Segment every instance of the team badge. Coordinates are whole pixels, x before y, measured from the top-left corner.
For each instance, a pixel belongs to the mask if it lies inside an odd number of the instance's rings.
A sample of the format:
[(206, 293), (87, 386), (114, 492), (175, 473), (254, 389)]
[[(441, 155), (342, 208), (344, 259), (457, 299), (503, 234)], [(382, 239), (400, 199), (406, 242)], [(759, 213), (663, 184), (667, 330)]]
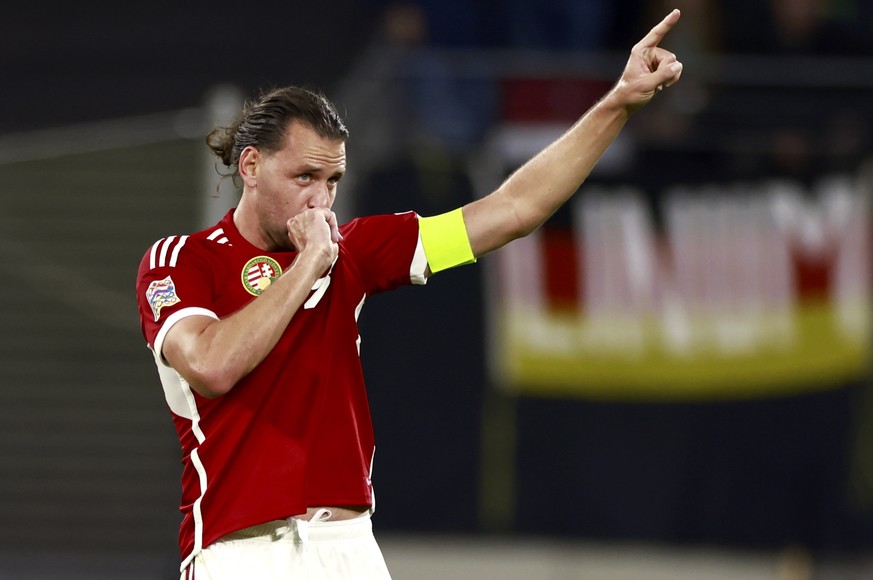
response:
[(279, 264), (271, 258), (264, 256), (258, 256), (248, 261), (242, 270), (241, 277), (243, 285), (250, 294), (257, 296), (261, 294), (274, 281), (282, 274), (282, 270)]
[(165, 279), (151, 282), (146, 292), (146, 298), (151, 307), (155, 318), (155, 322), (159, 321), (160, 313), (162, 308), (174, 305), (181, 301), (176, 292), (175, 285), (172, 279), (168, 275)]

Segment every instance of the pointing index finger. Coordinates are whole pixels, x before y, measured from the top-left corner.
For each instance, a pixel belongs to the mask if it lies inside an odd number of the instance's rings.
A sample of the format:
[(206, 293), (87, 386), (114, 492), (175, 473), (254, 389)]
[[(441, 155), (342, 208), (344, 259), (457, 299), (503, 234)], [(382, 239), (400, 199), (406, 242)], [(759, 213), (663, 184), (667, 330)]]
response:
[(679, 9), (675, 9), (669, 14), (659, 23), (638, 43), (637, 47), (654, 47), (658, 45), (679, 19), (681, 13)]

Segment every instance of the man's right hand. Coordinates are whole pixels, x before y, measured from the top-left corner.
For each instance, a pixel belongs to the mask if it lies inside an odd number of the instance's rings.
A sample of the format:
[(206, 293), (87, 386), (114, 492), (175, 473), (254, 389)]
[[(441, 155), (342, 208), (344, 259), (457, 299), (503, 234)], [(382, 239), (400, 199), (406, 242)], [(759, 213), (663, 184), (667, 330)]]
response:
[(338, 243), (342, 238), (335, 213), (325, 208), (312, 208), (304, 211), (287, 221), (288, 238), (300, 254), (311, 255), (323, 261), (325, 271), (334, 261), (338, 253)]

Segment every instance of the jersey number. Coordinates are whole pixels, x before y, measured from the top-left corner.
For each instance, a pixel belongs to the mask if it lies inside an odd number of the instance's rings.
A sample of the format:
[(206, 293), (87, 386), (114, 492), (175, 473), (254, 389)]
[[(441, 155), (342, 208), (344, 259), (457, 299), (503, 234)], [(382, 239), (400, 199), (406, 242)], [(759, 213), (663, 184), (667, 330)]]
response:
[(324, 295), (331, 282), (331, 277), (330, 274), (318, 279), (312, 287), (313, 293), (306, 301), (304, 304), (304, 309), (311, 309), (316, 306)]

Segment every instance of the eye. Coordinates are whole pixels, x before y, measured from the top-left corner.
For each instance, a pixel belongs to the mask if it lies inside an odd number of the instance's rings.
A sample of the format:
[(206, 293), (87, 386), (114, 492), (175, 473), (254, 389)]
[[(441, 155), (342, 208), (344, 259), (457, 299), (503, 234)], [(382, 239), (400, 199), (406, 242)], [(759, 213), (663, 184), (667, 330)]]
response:
[(312, 177), (313, 176), (309, 173), (305, 173), (298, 175), (297, 179), (306, 182), (311, 181)]

